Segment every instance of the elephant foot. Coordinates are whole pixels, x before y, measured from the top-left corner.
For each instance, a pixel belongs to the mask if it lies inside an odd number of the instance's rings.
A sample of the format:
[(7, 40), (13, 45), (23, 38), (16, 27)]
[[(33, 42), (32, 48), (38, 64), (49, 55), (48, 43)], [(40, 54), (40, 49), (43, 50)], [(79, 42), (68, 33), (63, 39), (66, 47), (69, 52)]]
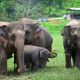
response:
[(1, 73), (0, 71), (0, 75), (7, 75), (7, 72), (3, 71)]
[(25, 72), (26, 70), (26, 66), (18, 68), (17, 72), (20, 74)]
[(77, 64), (76, 66), (79, 70), (80, 68), (80, 64)]
[(66, 68), (73, 68), (72, 65), (66, 65)]
[(35, 72), (39, 69), (31, 69), (31, 72)]
[(43, 64), (38, 67), (40, 68), (45, 68), (46, 66), (46, 64)]
[(34, 72), (35, 72), (40, 68), (38, 67), (32, 67), (31, 71)]

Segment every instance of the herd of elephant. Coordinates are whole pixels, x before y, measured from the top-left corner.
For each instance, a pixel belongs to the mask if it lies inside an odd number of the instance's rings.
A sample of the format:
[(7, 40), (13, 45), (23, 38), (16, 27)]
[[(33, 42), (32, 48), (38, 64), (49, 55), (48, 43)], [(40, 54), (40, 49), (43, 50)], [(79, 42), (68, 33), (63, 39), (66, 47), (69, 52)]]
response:
[[(25, 18), (23, 18), (19, 20), (14, 22), (0, 22), (0, 52), (1, 50), (0, 55), (0, 74), (7, 74), (8, 70), (7, 72), (7, 59), (12, 58), (12, 54), (14, 53), (14, 66), (15, 64), (17, 65), (13, 67), (16, 69), (14, 70), (20, 74), (26, 71), (26, 68), (28, 68), (32, 70), (32, 71), (36, 71), (37, 69), (46, 67), (46, 64), (48, 60), (49, 62), (48, 58), (53, 58), (57, 56), (57, 54), (56, 53), (52, 54), (51, 51), (52, 53), (52, 46), (53, 40), (52, 36), (48, 33), (48, 31), (41, 26), (40, 25), (39, 23), (31, 19)], [(80, 68), (80, 22), (76, 20), (72, 20), (70, 23), (65, 26), (64, 27), (61, 32), (61, 34), (63, 37), (63, 43), (65, 52), (66, 68), (71, 68), (75, 66), (78, 68)], [(73, 60), (73, 64), (71, 64), (71, 57)]]
[(44, 68), (45, 67), (48, 60), (48, 58), (53, 58), (57, 56), (57, 54), (55, 53), (53, 54), (51, 53), (52, 49), (52, 45), (53, 39), (49, 33), (42, 27), (39, 24), (39, 23), (31, 19), (25, 18), (23, 18), (19, 20), (14, 22), (0, 22), (0, 74), (7, 74), (8, 70), (7, 72), (7, 59), (12, 58), (12, 54), (14, 53), (14, 65), (15, 69), (14, 70), (20, 74), (26, 71), (26, 68), (28, 68), (32, 70), (33, 71), (35, 71), (40, 68)]

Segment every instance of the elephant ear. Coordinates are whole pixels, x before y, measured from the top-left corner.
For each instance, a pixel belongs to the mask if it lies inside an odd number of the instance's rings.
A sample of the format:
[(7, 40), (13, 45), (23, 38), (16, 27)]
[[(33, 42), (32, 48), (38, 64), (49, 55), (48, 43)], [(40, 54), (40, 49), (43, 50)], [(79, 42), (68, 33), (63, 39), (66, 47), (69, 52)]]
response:
[(1, 26), (0, 27), (1, 30), (6, 30), (6, 25), (3, 25)]
[(44, 54), (43, 51), (40, 51), (40, 58), (44, 58)]
[(31, 26), (32, 30), (36, 31), (38, 29), (39, 25), (39, 23), (38, 22), (34, 22), (34, 21), (30, 23), (27, 23), (27, 25)]
[(35, 30), (39, 27), (39, 23), (37, 22), (35, 22), (31, 25), (35, 26), (35, 28), (34, 26)]
[(36, 29), (35, 38), (39, 37), (43, 29), (42, 27), (39, 27)]
[(61, 34), (63, 36), (68, 36), (69, 37), (70, 36), (71, 26), (66, 26), (62, 29)]
[(44, 60), (48, 61), (48, 56), (44, 51), (40, 51), (40, 59), (44, 59)]
[(0, 35), (5, 36), (6, 36), (7, 33), (5, 32), (7, 32), (6, 25), (2, 25), (1, 27), (0, 25)]
[(10, 28), (5, 25), (1, 25), (3, 26), (0, 26), (0, 29), (6, 33), (7, 34), (9, 32)]

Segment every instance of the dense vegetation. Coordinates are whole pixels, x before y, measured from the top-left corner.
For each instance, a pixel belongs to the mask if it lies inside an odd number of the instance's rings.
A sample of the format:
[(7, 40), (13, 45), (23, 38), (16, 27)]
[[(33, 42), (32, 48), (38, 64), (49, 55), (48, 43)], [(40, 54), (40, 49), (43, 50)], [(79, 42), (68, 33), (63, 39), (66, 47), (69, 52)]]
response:
[(45, 17), (43, 18), (48, 17), (53, 17), (62, 16), (67, 12), (66, 9), (72, 7), (80, 7), (80, 0), (73, 0), (75, 1), (71, 0), (0, 0), (0, 20), (7, 21), (15, 20), (22, 17), (26, 17), (30, 18), (37, 19), (41, 17)]

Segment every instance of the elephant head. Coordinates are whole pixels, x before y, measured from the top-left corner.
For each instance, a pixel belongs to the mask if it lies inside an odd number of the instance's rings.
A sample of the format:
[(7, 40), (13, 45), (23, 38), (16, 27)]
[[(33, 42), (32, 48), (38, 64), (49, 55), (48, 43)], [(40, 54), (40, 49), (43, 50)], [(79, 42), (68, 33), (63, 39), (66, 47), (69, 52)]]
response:
[[(31, 43), (32, 43), (35, 38), (35, 37), (39, 34), (40, 30), (38, 30), (39, 26), (39, 23), (31, 19), (23, 18), (20, 20), (19, 20), (23, 25), (25, 32), (25, 42), (26, 44)], [(36, 34), (37, 34), (37, 35), (36, 35)]]
[[(17, 56), (16, 54), (17, 58), (17, 62), (19, 69), (18, 67), (18, 72), (21, 73), (25, 71), (24, 60), (24, 37), (25, 33), (23, 28), (21, 24), (18, 22), (13, 22), (11, 23), (7, 25), (6, 24), (4, 28), (3, 26), (1, 27), (6, 29), (4, 30), (7, 30), (6, 37), (8, 40), (8, 44), (11, 43), (10, 47), (11, 46), (13, 46), (13, 44), (16, 50), (16, 52)], [(14, 50), (13, 48), (13, 52), (14, 54)]]
[(73, 23), (72, 25), (72, 21), (69, 25), (67, 25), (62, 29), (61, 34), (62, 35), (64, 40), (66, 39), (70, 41), (67, 41), (70, 42), (71, 40), (71, 42), (75, 43), (76, 41), (76, 39), (78, 39), (80, 32), (79, 34), (80, 24), (78, 23)]
[(55, 52), (54, 54), (50, 53), (47, 49), (43, 48), (42, 47), (42, 51), (41, 49), (39, 56), (40, 54), (39, 58), (40, 56), (39, 63), (39, 67), (42, 68), (46, 67), (46, 64), (48, 60), (49, 62), (48, 58), (53, 58), (57, 56), (57, 54)]
[(53, 58), (57, 56), (56, 52), (55, 54), (50, 53), (47, 49), (43, 48), (44, 49), (40, 51), (40, 58), (45, 60), (48, 61), (48, 58)]
[(63, 37), (68, 37), (66, 38), (75, 37), (78, 33), (78, 31), (80, 27), (80, 22), (76, 20), (73, 20), (62, 29), (61, 34)]
[(44, 68), (46, 65), (47, 61), (49, 61), (48, 57), (49, 58), (53, 58), (57, 56), (57, 54), (52, 54), (48, 51), (40, 51), (40, 54), (39, 65), (40, 68)]

